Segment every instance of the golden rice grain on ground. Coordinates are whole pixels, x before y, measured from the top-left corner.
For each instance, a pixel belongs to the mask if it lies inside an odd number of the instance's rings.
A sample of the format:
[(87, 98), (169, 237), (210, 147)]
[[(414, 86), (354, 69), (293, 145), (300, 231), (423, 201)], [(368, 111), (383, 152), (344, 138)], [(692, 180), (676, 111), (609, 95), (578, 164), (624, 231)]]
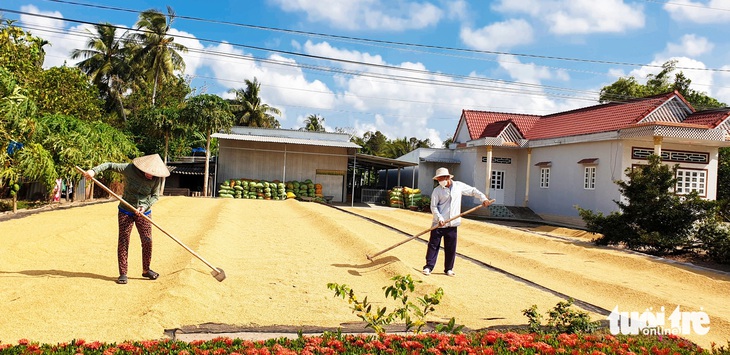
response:
[[(446, 321), (452, 317), (472, 329), (501, 325), (526, 324), (522, 311), (534, 304), (544, 313), (563, 299), (465, 259), (456, 259), (456, 278), (443, 275), (443, 253), (433, 275), (422, 276), (426, 244), (413, 240), (369, 261), (364, 257), (404, 240), (407, 236), (333, 207), (290, 200), (278, 201), (164, 197), (154, 206), (154, 221), (214, 265), (225, 270), (227, 278), (219, 283), (210, 274), (210, 269), (158, 230), (153, 230), (154, 246), (152, 268), (162, 275), (155, 282), (141, 277), (141, 251), (137, 231), (133, 231), (129, 259), (129, 284), (118, 286), (116, 257), (117, 209), (115, 202), (52, 211), (0, 222), (0, 315), (0, 342), (14, 342), (22, 338), (43, 342), (63, 342), (78, 338), (113, 342), (162, 338), (165, 329), (208, 323), (220, 323), (238, 327), (283, 325), (333, 327), (359, 320), (342, 300), (325, 286), (331, 282), (350, 285), (361, 299), (366, 297), (377, 306), (395, 306), (385, 300), (382, 287), (391, 284), (392, 276), (410, 274), (422, 283), (417, 288), (419, 295), (442, 287), (446, 295), (429, 320)], [(724, 274), (707, 272), (638, 255), (545, 235), (527, 232), (483, 222), (465, 220), (459, 230), (458, 252), (556, 291), (610, 310), (618, 305), (622, 310), (642, 311), (663, 306), (670, 312), (679, 304), (686, 312), (702, 309), (710, 315), (710, 334), (687, 337), (706, 347), (712, 342), (723, 344), (730, 336), (730, 309), (725, 299), (730, 292), (730, 278)], [(430, 227), (431, 215), (403, 210), (371, 208), (343, 208), (414, 235)], [(605, 318), (592, 312), (593, 320)]]

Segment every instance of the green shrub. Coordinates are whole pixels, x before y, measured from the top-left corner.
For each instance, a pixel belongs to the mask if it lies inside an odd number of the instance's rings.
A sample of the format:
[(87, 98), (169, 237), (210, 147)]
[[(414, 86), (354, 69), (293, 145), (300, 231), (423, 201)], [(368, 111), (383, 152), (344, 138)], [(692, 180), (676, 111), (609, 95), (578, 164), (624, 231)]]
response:
[(706, 251), (709, 258), (713, 261), (720, 263), (730, 264), (730, 229), (726, 223), (723, 223), (716, 219), (709, 219), (699, 227), (696, 234), (698, 239), (702, 243), (702, 248)]
[[(379, 334), (385, 333), (384, 327), (397, 319), (404, 321), (406, 331), (412, 330), (418, 334), (426, 324), (425, 317), (435, 310), (435, 306), (439, 304), (443, 295), (443, 289), (439, 288), (432, 294), (426, 294), (421, 297), (416, 298), (416, 303), (410, 302), (410, 294), (415, 291), (415, 284), (422, 281), (414, 281), (410, 275), (402, 276), (398, 275), (392, 278), (393, 285), (383, 287), (386, 298), (391, 298), (400, 302), (400, 306), (387, 313), (387, 307), (373, 307), (366, 296), (361, 302), (350, 287), (344, 284), (328, 283), (327, 287), (335, 292), (335, 296), (347, 299), (353, 312), (361, 319), (367, 323), (366, 328), (371, 328)], [(455, 320), (453, 317), (448, 324), (435, 326), (437, 332), (459, 333), (463, 327), (455, 325)]]
[(676, 166), (671, 168), (663, 163), (655, 154), (648, 157), (648, 164), (632, 168), (626, 170), (627, 181), (621, 180), (615, 182), (619, 187), (623, 200), (615, 202), (620, 210), (605, 216), (601, 213), (577, 208), (589, 232), (601, 234), (594, 242), (599, 245), (612, 245), (623, 244), (631, 249), (663, 254), (671, 253), (680, 248), (691, 247), (695, 239), (695, 225), (699, 222), (713, 217), (717, 212), (714, 202), (702, 200), (695, 192), (681, 196), (672, 193), (676, 183)]
[(542, 326), (542, 315), (538, 312), (537, 305), (532, 305), (530, 308), (523, 310), (523, 314), (528, 318), (528, 324), (530, 332), (540, 332), (544, 330), (548, 333), (594, 333), (599, 327), (599, 322), (595, 321), (591, 321), (589, 313), (575, 310), (570, 307), (573, 305), (574, 300), (570, 297), (567, 302), (565, 301), (558, 302), (554, 308), (547, 313), (548, 317), (547, 329)]

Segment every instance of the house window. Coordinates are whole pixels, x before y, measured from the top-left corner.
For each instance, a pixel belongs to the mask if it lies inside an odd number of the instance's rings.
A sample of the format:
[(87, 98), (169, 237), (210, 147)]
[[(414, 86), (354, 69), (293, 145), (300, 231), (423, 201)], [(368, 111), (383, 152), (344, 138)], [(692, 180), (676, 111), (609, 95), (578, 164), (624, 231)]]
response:
[(496, 189), (500, 189), (498, 190), (504, 189), (504, 176), (505, 172), (503, 171), (492, 171), (490, 183), (490, 189), (494, 190)]
[(675, 191), (676, 194), (681, 195), (685, 195), (695, 191), (702, 197), (706, 197), (707, 177), (707, 173), (705, 170), (677, 169), (676, 175), (677, 181)]
[(550, 170), (550, 168), (541, 168), (540, 171), (540, 188), (549, 188)]
[(587, 189), (591, 190), (595, 189), (596, 170), (596, 166), (586, 166), (584, 170), (584, 189)]

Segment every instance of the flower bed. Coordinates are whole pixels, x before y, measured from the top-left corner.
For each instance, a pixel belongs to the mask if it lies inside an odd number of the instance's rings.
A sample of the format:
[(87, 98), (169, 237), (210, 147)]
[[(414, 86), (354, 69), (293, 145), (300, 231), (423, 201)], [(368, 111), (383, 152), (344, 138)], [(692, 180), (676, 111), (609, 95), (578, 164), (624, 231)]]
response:
[(317, 337), (301, 336), (295, 339), (283, 338), (255, 341), (218, 337), (209, 341), (198, 341), (186, 342), (169, 340), (114, 343), (89, 342), (78, 340), (54, 345), (33, 343), (24, 339), (16, 345), (0, 343), (0, 354), (173, 354), (188, 355), (192, 354), (209, 355), (236, 354), (462, 354), (648, 354), (656, 355), (667, 354), (730, 354), (726, 346), (708, 350), (675, 336), (629, 336), (562, 334), (546, 334), (487, 331), (455, 335), (435, 333), (425, 333), (413, 335), (353, 335), (337, 333), (326, 333)]

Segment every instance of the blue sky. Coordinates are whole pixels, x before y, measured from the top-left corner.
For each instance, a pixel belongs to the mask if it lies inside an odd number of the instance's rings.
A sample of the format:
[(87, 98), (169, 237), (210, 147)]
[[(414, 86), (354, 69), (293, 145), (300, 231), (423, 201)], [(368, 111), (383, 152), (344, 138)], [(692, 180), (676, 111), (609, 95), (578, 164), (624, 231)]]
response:
[(309, 114), (324, 116), (328, 131), (340, 128), (358, 135), (378, 129), (391, 139), (402, 137), (428, 138), (438, 146), (454, 133), (462, 110), (469, 109), (542, 115), (596, 104), (600, 88), (630, 74), (643, 82), (648, 74), (656, 74), (666, 60), (678, 59), (678, 66), (692, 81), (692, 88), (730, 104), (730, 0), (653, 0), (638, 1), (602, 0), (336, 0), (186, 1), (144, 1), (70, 0), (66, 1), (2, 0), (0, 10), (5, 19), (19, 20), (18, 24), (50, 42), (44, 67), (75, 64), (68, 56), (74, 48), (84, 48), (91, 23), (107, 22), (131, 29), (142, 10), (157, 9), (166, 13), (169, 4), (177, 15), (170, 33), (191, 50), (185, 54), (186, 72), (197, 92), (231, 97), (227, 90), (245, 87), (244, 80), (256, 77), (261, 84), (261, 96), (266, 103), (282, 110), (281, 128), (298, 129)]

